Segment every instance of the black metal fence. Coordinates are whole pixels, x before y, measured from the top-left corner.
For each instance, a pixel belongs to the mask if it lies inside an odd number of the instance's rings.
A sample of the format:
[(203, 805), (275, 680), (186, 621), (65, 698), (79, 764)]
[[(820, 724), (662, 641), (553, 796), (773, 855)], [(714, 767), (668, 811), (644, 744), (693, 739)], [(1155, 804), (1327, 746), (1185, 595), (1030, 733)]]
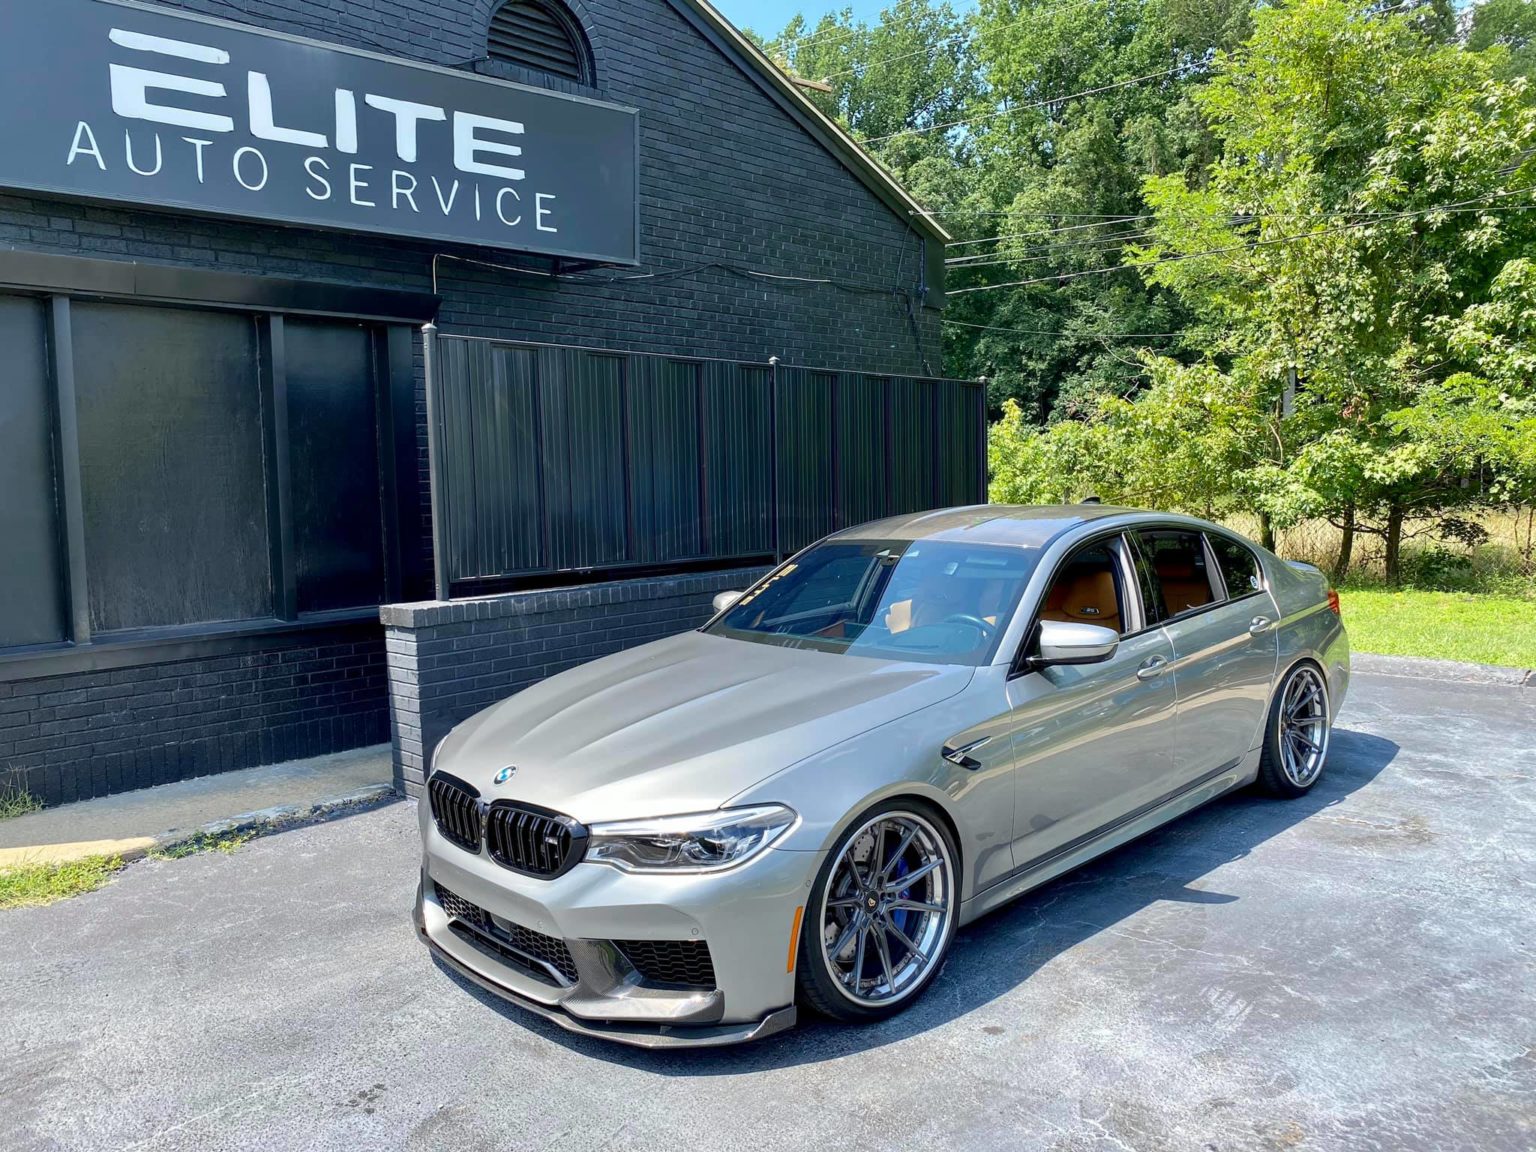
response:
[(985, 394), (975, 382), (865, 374), (428, 334), (427, 349), (437, 596), (599, 573), (678, 570), (780, 558), (837, 529), (890, 514), (985, 500)]

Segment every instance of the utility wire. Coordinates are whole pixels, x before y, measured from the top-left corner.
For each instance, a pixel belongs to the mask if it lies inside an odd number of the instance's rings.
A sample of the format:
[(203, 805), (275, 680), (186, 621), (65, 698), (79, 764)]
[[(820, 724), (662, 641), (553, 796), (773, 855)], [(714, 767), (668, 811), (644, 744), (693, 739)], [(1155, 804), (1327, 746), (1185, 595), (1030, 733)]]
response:
[[(1364, 222), (1398, 216), (1402, 211), (1339, 210), (1307, 213), (1269, 212), (1231, 214), (1227, 219), (1228, 224), (1238, 225), (1264, 219), (1326, 219), (1357, 218)], [(1007, 234), (967, 241), (951, 242), (947, 247), (978, 244), (997, 241), (1050, 236), (1085, 229), (1154, 219), (1149, 216), (1125, 217), (1118, 220), (1107, 220), (1100, 224), (1089, 224), (1025, 233)], [(1132, 239), (1149, 234), (1146, 229), (1128, 232), (1101, 234), (1081, 240), (1054, 245), (1030, 245), (1027, 250), (1039, 251), (1107, 244), (1122, 239)], [(948, 267), (977, 266), (981, 261), (996, 257), (1007, 259), (1001, 251), (969, 253), (945, 259)], [(1498, 212), (1527, 210), (1525, 205), (1487, 205), (1476, 207), (1446, 208), (1446, 212)], [(1501, 170), (1501, 174), (1508, 174), (1509, 170)]]
[(1181, 337), (1187, 333), (1181, 332), (1148, 333), (1144, 332), (1104, 332), (1088, 330), (1081, 331), (1019, 328), (980, 324), (944, 319), (941, 323), (950, 326), (1009, 334), (1026, 335), (1039, 335), (1088, 338), (1168, 338)]
[[(954, 295), (1047, 283), (1059, 283), (1088, 276), (1134, 269), (1140, 271), (1145, 269), (1209, 256), (1241, 251), (1250, 251), (1255, 248), (1318, 239), (1326, 235), (1374, 224), (1450, 211), (1483, 199), (1526, 193), (1530, 189), (1517, 189), (1485, 194), (1470, 200), (1406, 211), (1378, 219), (1360, 220), (1312, 232), (1259, 240), (1152, 260), (1142, 264), (1120, 264), (1001, 283), (950, 290), (945, 295)], [(1517, 206), (1521, 208), (1536, 208), (1536, 204)]]
[(917, 135), (971, 124), (1038, 108), (1045, 107), (1088, 96), (1095, 95), (1204, 66), (1204, 62), (1197, 61), (1178, 65), (1156, 72), (1081, 91), (1000, 109), (973, 117), (960, 119), (933, 125), (905, 129), (901, 131), (863, 140), (862, 144), (871, 145), (906, 135)]

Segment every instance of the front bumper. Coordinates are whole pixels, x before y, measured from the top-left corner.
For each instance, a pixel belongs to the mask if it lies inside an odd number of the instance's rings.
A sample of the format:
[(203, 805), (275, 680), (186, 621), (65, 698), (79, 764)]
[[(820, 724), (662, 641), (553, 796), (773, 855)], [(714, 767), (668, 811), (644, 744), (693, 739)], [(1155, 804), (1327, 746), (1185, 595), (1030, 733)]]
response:
[[(423, 878), (416, 897), (415, 920), (418, 933), (437, 958), (481, 987), (574, 1032), (645, 1047), (690, 1047), (740, 1043), (784, 1030), (795, 1022), (792, 940), (795, 921), (821, 854), (769, 850), (740, 868), (710, 875), (633, 875), (603, 864), (581, 863), (555, 879), (530, 878), (499, 866), (485, 854), (466, 850), (444, 839), (422, 802)], [(635, 970), (614, 942), (707, 943), (714, 985), (662, 983)], [(557, 961), (528, 963), (525, 932), (561, 951)], [(471, 924), (461, 911), (467, 903), (486, 918)]]

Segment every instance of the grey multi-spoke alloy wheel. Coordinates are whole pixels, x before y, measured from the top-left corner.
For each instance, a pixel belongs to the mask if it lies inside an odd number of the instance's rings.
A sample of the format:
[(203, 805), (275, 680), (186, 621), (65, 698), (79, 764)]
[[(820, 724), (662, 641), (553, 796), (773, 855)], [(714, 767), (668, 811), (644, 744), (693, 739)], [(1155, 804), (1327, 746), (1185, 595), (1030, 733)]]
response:
[(1302, 795), (1312, 787), (1321, 775), (1327, 754), (1330, 735), (1330, 713), (1326, 681), (1321, 671), (1313, 664), (1303, 663), (1293, 668), (1284, 679), (1272, 705), (1260, 769), (1260, 781), (1267, 790), (1277, 795), (1291, 797)]
[(866, 812), (857, 818), (822, 865), (808, 903), (802, 932), (799, 980), (802, 996), (821, 1013), (844, 1020), (874, 1020), (894, 1013), (917, 996), (939, 970), (953, 936), (958, 912), (957, 854), (946, 826), (925, 805), (912, 801), (893, 801)]

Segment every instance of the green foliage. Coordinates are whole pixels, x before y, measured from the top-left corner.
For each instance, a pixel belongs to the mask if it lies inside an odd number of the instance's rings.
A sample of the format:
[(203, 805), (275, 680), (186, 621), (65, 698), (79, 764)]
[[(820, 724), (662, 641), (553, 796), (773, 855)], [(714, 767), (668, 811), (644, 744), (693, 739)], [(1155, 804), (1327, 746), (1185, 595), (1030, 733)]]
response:
[(45, 905), (103, 887), (124, 865), (118, 857), (88, 857), (77, 861), (22, 866), (0, 870), (0, 910), (21, 907)]
[(896, 0), (873, 27), (854, 23), (846, 11), (809, 30), (799, 19), (768, 45), (797, 73), (833, 84), (825, 108), (842, 118), (955, 232), (948, 278), (946, 371), (986, 379), (1002, 414), (989, 446), (995, 499), (1033, 501), (1084, 496), (1203, 512), (1258, 511), (1265, 532), (1315, 516), (1384, 540), (1391, 577), (1401, 576), (1404, 521), (1456, 517), (1467, 507), (1536, 501), (1536, 99), (1526, 81), (1536, 24), (1530, 0), (1489, 0), (1476, 10), (1464, 45), (1449, 0), (1388, 5), (1339, 0), (1297, 0), (1278, 7), (1246, 0), (1127, 0), (1123, 3), (983, 0), (970, 17), (922, 0)]
[(1509, 78), (1520, 76), (1529, 77), (1536, 66), (1536, 5), (1529, 0), (1485, 0), (1473, 9), (1473, 18), (1466, 45), (1472, 51), (1500, 50), (1505, 54), (1494, 66), (1499, 75)]
[(25, 790), (18, 788), (13, 784), (7, 784), (0, 788), (0, 820), (12, 818), (40, 810), (43, 806), (42, 801)]

